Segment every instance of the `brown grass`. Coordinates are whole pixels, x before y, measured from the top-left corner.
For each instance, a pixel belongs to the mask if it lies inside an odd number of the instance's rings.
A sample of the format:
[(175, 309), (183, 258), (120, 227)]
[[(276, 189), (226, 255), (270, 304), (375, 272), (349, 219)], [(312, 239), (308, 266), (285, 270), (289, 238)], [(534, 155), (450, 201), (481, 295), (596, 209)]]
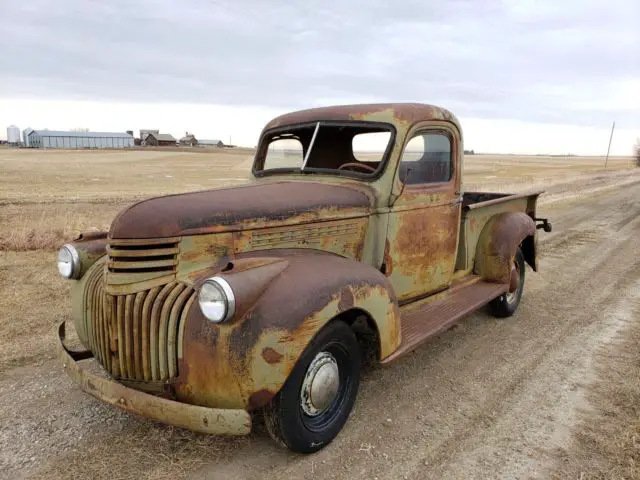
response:
[(54, 203), (53, 204), (11, 205), (3, 208), (3, 217), (0, 221), (0, 250), (15, 251), (48, 250), (58, 249), (63, 244), (73, 239), (79, 232), (88, 231), (99, 231), (108, 229), (111, 219), (124, 204), (70, 204), (66, 205)]
[(0, 252), (0, 346), (0, 373), (9, 368), (53, 358), (55, 351), (55, 346), (53, 333), (55, 325), (64, 320), (70, 320), (69, 284), (60, 280), (55, 263), (55, 252), (33, 251), (31, 252)]

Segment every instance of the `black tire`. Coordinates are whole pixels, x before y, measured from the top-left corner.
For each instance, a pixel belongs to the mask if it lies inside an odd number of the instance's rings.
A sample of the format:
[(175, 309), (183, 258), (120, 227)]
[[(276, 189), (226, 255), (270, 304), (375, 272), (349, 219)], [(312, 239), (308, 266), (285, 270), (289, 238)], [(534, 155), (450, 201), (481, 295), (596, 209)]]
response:
[[(356, 398), (359, 385), (361, 365), (361, 356), (360, 349), (356, 336), (347, 324), (339, 320), (334, 320), (323, 328), (306, 348), (283, 387), (264, 410), (265, 425), (272, 438), (294, 452), (305, 453), (313, 453), (325, 447), (338, 435), (350, 415)], [(302, 394), (303, 385), (308, 370), (314, 360), (323, 356), (328, 352), (337, 364), (339, 375), (339, 384), (336, 395), (325, 410), (313, 416), (307, 414), (303, 405)]]
[(517, 311), (523, 292), (525, 280), (525, 265), (524, 256), (520, 248), (518, 248), (514, 259), (514, 263), (519, 272), (519, 284), (517, 290), (511, 294), (506, 293), (489, 302), (489, 310), (495, 317), (502, 318), (510, 317)]

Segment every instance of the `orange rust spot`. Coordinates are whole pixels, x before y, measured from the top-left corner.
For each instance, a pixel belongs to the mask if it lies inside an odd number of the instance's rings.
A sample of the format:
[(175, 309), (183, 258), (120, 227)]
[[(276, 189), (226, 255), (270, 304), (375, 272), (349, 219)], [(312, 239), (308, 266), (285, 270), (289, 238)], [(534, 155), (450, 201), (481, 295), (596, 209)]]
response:
[(393, 261), (392, 257), (390, 253), (390, 245), (388, 237), (385, 242), (384, 258), (385, 272), (384, 271), (385, 276), (390, 276), (393, 270)]
[(283, 355), (278, 352), (270, 347), (266, 347), (262, 352), (262, 356), (266, 362), (270, 364), (274, 364), (280, 362), (283, 357)]

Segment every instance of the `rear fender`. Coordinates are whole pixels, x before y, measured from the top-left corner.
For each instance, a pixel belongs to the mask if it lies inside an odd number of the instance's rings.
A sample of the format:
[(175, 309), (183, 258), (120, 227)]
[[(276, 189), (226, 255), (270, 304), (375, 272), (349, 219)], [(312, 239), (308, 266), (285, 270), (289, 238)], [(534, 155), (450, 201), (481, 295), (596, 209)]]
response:
[(534, 270), (537, 270), (536, 248), (537, 238), (535, 222), (530, 216), (523, 212), (505, 212), (491, 217), (484, 226), (477, 243), (474, 269), (474, 273), (481, 276), (484, 280), (500, 283), (509, 283), (512, 262), (518, 248), (522, 244), (523, 251), (526, 260)]
[[(184, 332), (182, 368), (177, 389), (186, 401), (202, 405), (215, 405), (222, 408), (244, 408), (254, 410), (267, 404), (281, 388), (304, 350), (320, 329), (330, 321), (346, 312), (357, 310), (369, 316), (378, 332), (380, 358), (384, 358), (392, 353), (400, 344), (400, 315), (395, 295), (383, 274), (368, 265), (327, 253), (296, 249), (264, 252), (252, 252), (227, 264), (227, 271), (219, 271), (214, 274), (223, 277), (230, 284), (236, 298), (236, 315), (227, 323), (214, 325), (203, 317), (196, 302), (190, 309)], [(196, 282), (195, 289), (214, 272), (209, 272)]]

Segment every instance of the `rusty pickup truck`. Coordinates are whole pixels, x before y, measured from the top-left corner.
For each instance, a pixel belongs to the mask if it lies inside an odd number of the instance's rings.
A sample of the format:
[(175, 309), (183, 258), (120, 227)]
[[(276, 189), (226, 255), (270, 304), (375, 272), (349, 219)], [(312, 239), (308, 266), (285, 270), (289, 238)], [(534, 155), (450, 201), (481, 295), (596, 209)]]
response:
[[(346, 422), (356, 399), (363, 361), (390, 364), (485, 304), (496, 317), (508, 317), (517, 310), (523, 291), (526, 265), (538, 270), (537, 229), (552, 230), (548, 220), (535, 217), (539, 192), (524, 194), (462, 192), (464, 151), (461, 126), (453, 114), (433, 105), (404, 103), (336, 106), (298, 111), (273, 118), (261, 132), (248, 185), (149, 198), (121, 210), (107, 232), (81, 234), (58, 252), (57, 264), (61, 275), (71, 281), (73, 323), (85, 351), (66, 346), (64, 322), (58, 329), (60, 357), (68, 373), (84, 391), (117, 407), (171, 425), (211, 434), (243, 435), (251, 431), (253, 413), (262, 412), (271, 437), (293, 451), (311, 453), (331, 443)], [(93, 358), (105, 369), (101, 375), (82, 361)]]

